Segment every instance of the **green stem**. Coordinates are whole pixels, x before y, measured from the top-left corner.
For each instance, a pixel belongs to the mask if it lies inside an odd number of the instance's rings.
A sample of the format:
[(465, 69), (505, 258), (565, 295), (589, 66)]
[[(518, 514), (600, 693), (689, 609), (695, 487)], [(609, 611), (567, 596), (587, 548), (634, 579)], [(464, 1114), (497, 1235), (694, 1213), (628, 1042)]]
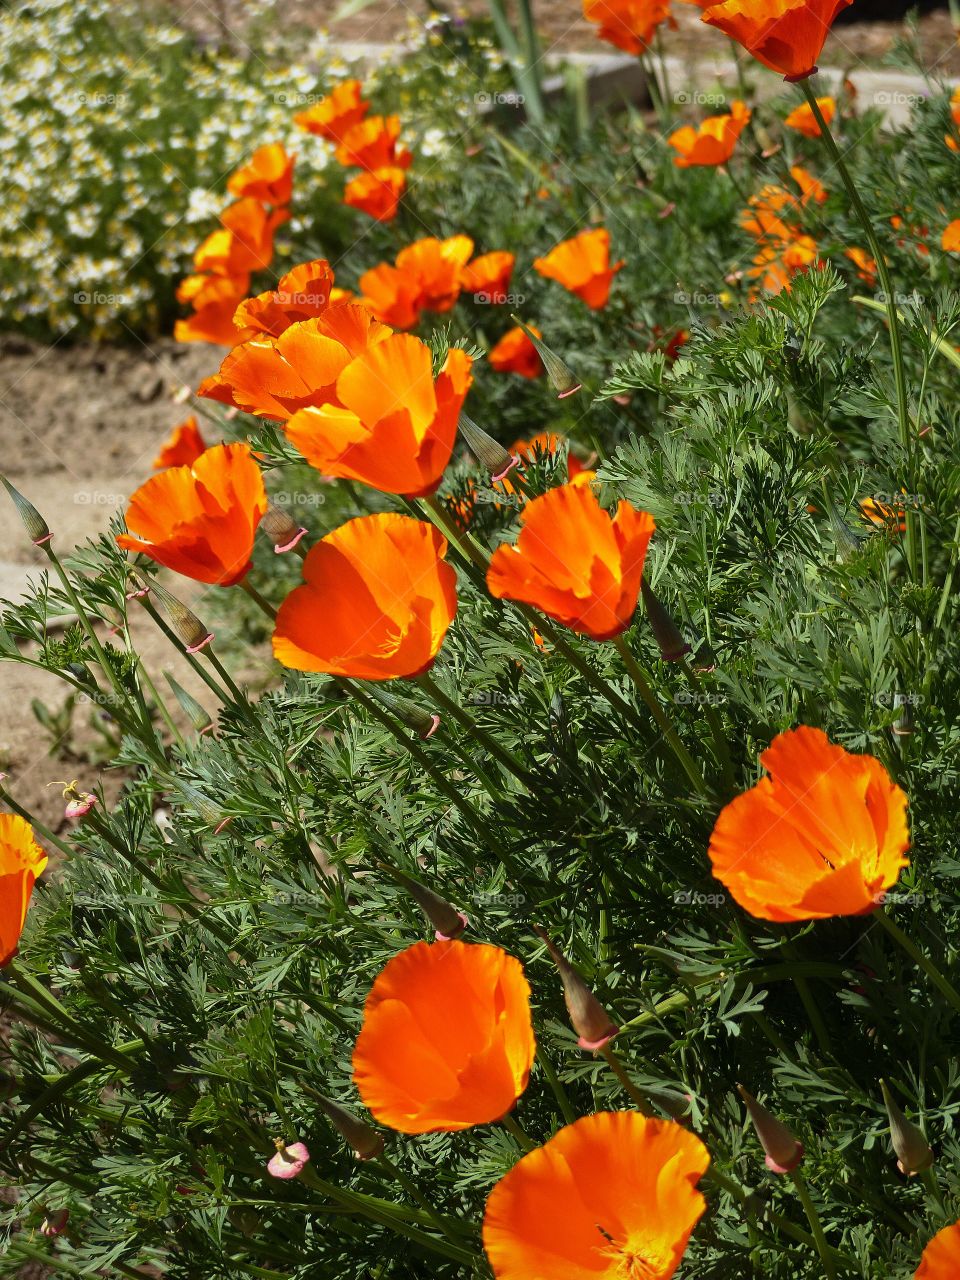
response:
[(808, 1219), (817, 1250), (823, 1263), (825, 1280), (835, 1280), (836, 1274), (831, 1248), (826, 1239), (816, 1207), (810, 1195), (804, 1178), (798, 1170), (793, 1170), (791, 1176)]
[[(785, 1235), (809, 1247), (816, 1247), (816, 1241), (814, 1237), (781, 1215), (771, 1210), (766, 1210), (764, 1215), (767, 1221)], [(746, 1203), (750, 1197), (749, 1193), (732, 1179), (712, 1166), (704, 1177), (742, 1204)], [(859, 1271), (859, 1267), (854, 1259), (831, 1248), (829, 1250), (831, 1258), (848, 1270)]]
[(209, 673), (203, 663), (199, 661), (195, 655), (184, 652), (183, 644), (146, 596), (140, 598), (139, 602), (161, 631), (179, 653), (184, 655), (191, 666), (221, 703), (226, 703), (230, 701), (229, 693), (219, 685)]
[[(716, 710), (708, 700), (700, 704), (714, 740), (715, 749), (722, 772), (724, 787), (728, 795), (732, 795), (736, 788), (735, 777), (728, 740)], [(702, 687), (702, 682), (685, 657), (681, 662), (681, 668), (692, 687), (698, 690)]]
[[(820, 1009), (811, 992), (809, 984), (804, 976), (795, 973), (793, 979), (795, 986), (806, 1011), (822, 1052), (828, 1056), (833, 1056), (833, 1051), (828, 1031)], [(797, 962), (800, 958), (796, 948), (791, 942), (782, 941), (779, 948), (788, 961)]]
[[(460, 1238), (457, 1232), (452, 1229), (450, 1222), (439, 1212), (406, 1174), (383, 1153), (376, 1160), (397, 1182), (402, 1188), (427, 1214), (440, 1231), (455, 1245), (459, 1245)], [(465, 1229), (472, 1234), (472, 1230), (464, 1225)]]
[(530, 775), (516, 759), (504, 748), (461, 707), (449, 697), (431, 676), (426, 672), (417, 677), (418, 682), (447, 712), (485, 747), (489, 754), (529, 790), (533, 792), (535, 785)]
[(561, 1113), (568, 1124), (573, 1123), (578, 1117), (566, 1091), (555, 1070), (549, 1058), (542, 1048), (538, 1047), (536, 1051), (536, 1058), (555, 1097)]
[(623, 1065), (609, 1043), (601, 1047), (599, 1051), (618, 1080), (628, 1095), (634, 1102), (641, 1113), (648, 1117), (654, 1117), (656, 1113), (646, 1096), (632, 1081)]
[(536, 1145), (525, 1132), (514, 1117), (512, 1113), (508, 1113), (501, 1118), (500, 1122), (515, 1138), (525, 1152), (528, 1152), (536, 1149)]
[(955, 1011), (960, 1012), (960, 994), (944, 975), (932, 960), (927, 957), (913, 941), (889, 916), (883, 908), (874, 913), (874, 918), (885, 928), (888, 933), (928, 976)]
[(277, 609), (250, 583), (248, 574), (237, 584), (271, 621), (276, 621), (277, 615)]

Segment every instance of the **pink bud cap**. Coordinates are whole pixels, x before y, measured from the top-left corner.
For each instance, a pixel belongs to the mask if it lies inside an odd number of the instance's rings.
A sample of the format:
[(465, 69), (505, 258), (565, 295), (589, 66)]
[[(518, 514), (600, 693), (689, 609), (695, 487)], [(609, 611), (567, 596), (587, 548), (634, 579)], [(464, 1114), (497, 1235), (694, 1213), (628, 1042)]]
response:
[(310, 1159), (308, 1148), (301, 1141), (286, 1146), (281, 1140), (277, 1140), (277, 1150), (275, 1155), (271, 1157), (267, 1165), (267, 1171), (273, 1177), (285, 1180), (298, 1177)]
[(457, 911), (456, 913), (461, 923), (460, 927), (455, 929), (451, 932), (445, 933), (435, 929), (435, 939), (438, 941), (445, 941), (452, 940), (460, 936), (469, 925), (469, 921), (467, 916), (461, 912)]
[(76, 820), (86, 815), (96, 805), (96, 797), (91, 793), (78, 793), (75, 797), (69, 800), (65, 808), (65, 817), (70, 820)]
[(186, 647), (185, 652), (192, 655), (200, 651), (211, 643), (214, 638), (214, 633), (210, 632), (197, 643)]
[(59, 1236), (65, 1228), (70, 1216), (69, 1209), (64, 1208), (54, 1211), (47, 1211), (39, 1230), (42, 1235), (49, 1238)]
[(294, 549), (305, 535), (308, 533), (307, 527), (301, 526), (293, 537), (282, 545), (275, 545), (274, 550), (275, 554), (282, 554)]

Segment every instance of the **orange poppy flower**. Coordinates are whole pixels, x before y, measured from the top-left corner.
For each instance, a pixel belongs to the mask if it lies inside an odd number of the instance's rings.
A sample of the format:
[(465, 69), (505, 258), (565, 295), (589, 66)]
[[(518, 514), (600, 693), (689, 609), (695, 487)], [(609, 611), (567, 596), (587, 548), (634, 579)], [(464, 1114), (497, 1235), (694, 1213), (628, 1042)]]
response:
[(352, 166), (371, 171), (387, 168), (408, 169), (412, 161), (412, 154), (407, 150), (397, 146), (401, 125), (399, 115), (386, 116), (372, 116), (354, 125), (343, 135), (335, 152), (336, 158), (343, 166)]
[(949, 224), (945, 229), (942, 236), (941, 246), (944, 250), (952, 252), (960, 252), (960, 219), (956, 219)]
[(785, 241), (791, 238), (795, 229), (789, 226), (782, 215), (796, 212), (797, 201), (785, 188), (774, 184), (768, 184), (748, 199), (748, 209), (743, 211), (740, 219), (742, 228), (760, 240), (772, 240)]
[(740, 44), (761, 63), (792, 81), (803, 79), (812, 74), (830, 28), (838, 12), (853, 0), (725, 0), (704, 9), (702, 22), (715, 26)]
[(334, 274), (326, 259), (316, 259), (295, 267), (282, 276), (275, 290), (268, 291), (240, 303), (234, 317), (235, 324), (251, 331), (278, 337), (292, 325), (321, 315), (334, 298)]
[(402, 249), (397, 255), (395, 261), (397, 269), (410, 278), (416, 280), (418, 286), (417, 307), (441, 313), (452, 308), (460, 294), (463, 270), (473, 250), (473, 240), (464, 235), (459, 235), (442, 240), (431, 237), (421, 239)]
[(494, 1186), (487, 1200), (483, 1226), (483, 1244), (497, 1280), (665, 1280), (674, 1275), (707, 1202), (695, 1185), (710, 1165), (709, 1153), (701, 1140), (677, 1123), (624, 1111), (588, 1115), (563, 1128), (542, 1146), (528, 1153)]
[(237, 198), (249, 197), (270, 205), (279, 206), (288, 204), (291, 198), (293, 185), (293, 171), (296, 158), (295, 154), (288, 154), (281, 143), (270, 143), (257, 148), (248, 163), (240, 167), (227, 180), (227, 190)]
[[(951, 97), (951, 117), (958, 132), (960, 132), (960, 86), (957, 86), (954, 90)], [(948, 134), (944, 136), (946, 144), (951, 150), (956, 151), (960, 150), (960, 144), (953, 135)]]
[(791, 166), (790, 174), (801, 190), (801, 205), (807, 205), (811, 200), (818, 204), (823, 204), (828, 198), (827, 189), (805, 169), (799, 166)]
[(382, 513), (351, 520), (313, 545), (304, 562), (304, 585), (293, 590), (279, 609), (273, 639), (273, 654), (282, 665), (301, 671), (319, 671), (366, 680), (384, 680), (418, 675), (431, 667), (457, 609), (456, 574), (443, 560), (448, 544), (433, 526), (395, 513)]
[(960, 1273), (960, 1220), (942, 1230), (932, 1238), (924, 1250), (919, 1267), (915, 1273), (914, 1280), (955, 1280)]
[(600, 25), (597, 36), (630, 54), (636, 55), (646, 51), (658, 27), (665, 21), (675, 26), (670, 14), (669, 0), (583, 0), (583, 13), (586, 20)]
[(365, 1105), (380, 1122), (403, 1133), (454, 1131), (496, 1121), (511, 1111), (527, 1084), (535, 1050), (530, 1008), (530, 989), (519, 961), (496, 946), (454, 940), (415, 944), (394, 957), (377, 976), (365, 1004), (363, 1025), (353, 1053), (353, 1077)]
[(500, 304), (506, 301), (510, 283), (515, 264), (515, 254), (505, 251), (495, 251), (477, 257), (463, 268), (461, 279), (461, 286), (463, 291), (474, 295), (474, 301), (492, 304)]
[(571, 629), (599, 641), (613, 638), (629, 627), (636, 608), (646, 552), (655, 527), (652, 516), (621, 500), (613, 518), (601, 507), (590, 486), (566, 484), (526, 503), (521, 516), (521, 530), (516, 546), (503, 544), (494, 551), (487, 574), (487, 586), (493, 596), (528, 603)]
[(194, 264), (198, 272), (235, 276), (269, 267), (273, 254), (273, 239), (275, 230), (290, 218), (284, 209), (275, 209), (270, 214), (258, 200), (247, 197), (227, 207), (220, 216), (222, 227), (209, 235), (194, 254)]
[(688, 125), (675, 130), (667, 139), (668, 144), (680, 153), (674, 157), (674, 164), (679, 167), (724, 165), (731, 157), (741, 134), (751, 117), (751, 112), (741, 100), (732, 102), (729, 114), (711, 117), (703, 120), (697, 130)]
[(289, 439), (311, 464), (328, 476), (357, 480), (381, 491), (414, 497), (433, 493), (439, 485), (455, 444), (459, 413), (472, 381), (470, 356), (452, 347), (438, 376), (433, 378), (431, 349), (411, 335), (392, 334), (371, 345), (343, 368), (336, 380), (335, 391), (324, 404), (317, 401), (292, 416), (284, 428)]
[(300, 129), (338, 143), (347, 131), (364, 119), (371, 105), (362, 98), (362, 83), (356, 79), (348, 79), (335, 87), (331, 93), (306, 110), (295, 115), (294, 122)]
[(419, 297), (420, 289), (418, 279), (390, 264), (382, 263), (363, 274), (360, 278), (361, 301), (376, 319), (396, 329), (408, 329), (416, 325), (420, 317)]
[(764, 291), (775, 295), (790, 289), (790, 283), (794, 275), (809, 268), (818, 261), (818, 248), (811, 237), (803, 235), (793, 236), (788, 231), (787, 237), (781, 244), (767, 245), (761, 248), (752, 260), (753, 264), (746, 274), (748, 278), (759, 280)]
[[(515, 326), (502, 336), (488, 354), (488, 362), (491, 368), (498, 372), (512, 372), (529, 379), (534, 379), (540, 376), (544, 371), (543, 363), (539, 354), (528, 336), (519, 326)], [(533, 326), (529, 326), (538, 338), (542, 336), (541, 332)]]
[(34, 884), (47, 865), (48, 858), (34, 839), (31, 825), (18, 815), (0, 814), (0, 969), (8, 964), (16, 954)]
[(223, 400), (221, 388), (229, 388), (231, 402), (247, 412), (281, 421), (308, 405), (318, 405), (336, 401), (335, 385), (340, 374), (360, 352), (390, 336), (391, 331), (373, 319), (365, 308), (353, 303), (335, 303), (324, 310), (320, 316), (290, 325), (276, 339), (266, 334), (239, 345), (223, 360), (217, 383), (202, 383), (197, 394)]
[[(805, 102), (793, 110), (786, 118), (784, 122), (786, 127), (793, 129), (810, 138), (817, 138), (821, 136), (820, 127), (809, 103)], [(825, 121), (828, 126), (832, 123), (836, 112), (836, 103), (834, 99), (829, 97), (818, 97), (816, 100)]]
[(196, 417), (192, 415), (175, 427), (151, 465), (156, 469), (162, 469), (174, 466), (189, 466), (206, 450), (207, 446), (199, 429)]
[(778, 735), (759, 758), (768, 775), (721, 810), (708, 846), (713, 872), (743, 908), (758, 918), (781, 922), (864, 914), (874, 909), (908, 863), (903, 855), (909, 846), (905, 793), (893, 783), (883, 765), (872, 756), (851, 754), (814, 727), (802, 726)]
[(852, 262), (857, 269), (858, 278), (870, 285), (875, 283), (877, 276), (877, 264), (871, 255), (861, 248), (854, 247), (844, 251), (844, 255)]
[(228, 587), (240, 581), (248, 571), (256, 529), (268, 506), (262, 475), (248, 444), (227, 444), (208, 449), (190, 466), (172, 467), (147, 481), (131, 496), (126, 515), (128, 533), (116, 535), (117, 544), (127, 550), (141, 552), (170, 569), (196, 581)]
[(903, 534), (906, 530), (905, 512), (902, 503), (891, 506), (878, 501), (872, 497), (866, 497), (859, 502), (860, 512), (864, 519), (874, 525), (890, 529), (894, 528)]
[(229, 276), (195, 274), (185, 278), (176, 289), (177, 301), (192, 305), (193, 314), (174, 323), (174, 340), (181, 342), (203, 341), (231, 347), (244, 336), (234, 323), (234, 316), (238, 303), (245, 297), (249, 284), (249, 275)]
[(533, 265), (541, 276), (556, 281), (579, 297), (592, 309), (602, 309), (607, 302), (613, 277), (626, 264), (623, 259), (611, 266), (609, 262), (610, 235), (605, 228), (596, 228), (582, 232), (552, 249), (545, 257), (536, 259)]
[(396, 216), (400, 200), (406, 188), (407, 182), (404, 169), (397, 166), (390, 166), (360, 173), (346, 184), (343, 197), (344, 204), (360, 210), (379, 222), (388, 222)]

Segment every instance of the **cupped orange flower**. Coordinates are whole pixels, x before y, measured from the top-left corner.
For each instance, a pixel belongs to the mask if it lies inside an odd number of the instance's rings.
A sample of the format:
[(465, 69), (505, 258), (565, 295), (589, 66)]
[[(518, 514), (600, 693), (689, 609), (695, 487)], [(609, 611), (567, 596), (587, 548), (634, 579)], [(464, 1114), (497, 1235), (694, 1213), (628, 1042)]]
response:
[(281, 143), (268, 143), (257, 148), (248, 163), (240, 167), (227, 179), (227, 190), (238, 199), (248, 197), (273, 206), (282, 206), (288, 204), (291, 198), (293, 186), (293, 172), (296, 159), (295, 154), (288, 153)]
[(762, 64), (792, 80), (804, 79), (813, 72), (831, 26), (838, 12), (853, 0), (725, 0), (703, 10), (702, 22), (715, 26), (740, 44)]
[(501, 304), (506, 301), (510, 283), (515, 264), (515, 254), (505, 251), (494, 251), (477, 257), (462, 269), (461, 286), (463, 291), (474, 295), (474, 300), (487, 304)]
[(326, 259), (316, 259), (294, 267), (282, 276), (276, 288), (241, 302), (234, 315), (234, 323), (239, 327), (278, 338), (290, 325), (320, 316), (334, 299), (334, 273)]
[(464, 235), (458, 235), (442, 240), (432, 237), (423, 238), (402, 249), (397, 255), (395, 261), (397, 269), (410, 278), (416, 280), (418, 288), (417, 304), (420, 308), (440, 313), (446, 312), (454, 305), (461, 291), (463, 270), (473, 250), (473, 240)]
[(960, 1220), (942, 1230), (930, 1240), (923, 1253), (914, 1280), (955, 1280), (960, 1274)]
[(942, 236), (941, 246), (944, 250), (952, 252), (960, 252), (960, 219), (956, 219), (949, 224), (945, 229)]
[[(541, 358), (534, 345), (522, 328), (515, 326), (506, 332), (488, 353), (488, 362), (491, 368), (498, 372), (512, 372), (529, 379), (535, 379), (544, 372), (544, 366)], [(542, 337), (541, 332), (533, 326), (529, 326), (538, 338)]]
[(416, 325), (420, 317), (419, 297), (420, 287), (417, 278), (388, 263), (382, 263), (362, 274), (359, 282), (362, 303), (376, 319), (396, 329), (409, 329)]
[(540, 275), (556, 281), (580, 298), (592, 309), (602, 309), (607, 302), (613, 277), (625, 264), (624, 259), (609, 265), (610, 234), (605, 228), (596, 228), (582, 232), (552, 249), (545, 257), (536, 259), (533, 265)]
[(844, 250), (844, 255), (856, 266), (858, 278), (866, 283), (871, 285), (875, 283), (877, 276), (877, 264), (871, 255), (861, 248), (854, 247)]
[(693, 1231), (707, 1204), (696, 1184), (711, 1162), (704, 1142), (678, 1124), (625, 1111), (593, 1113), (563, 1128), (542, 1146), (526, 1154), (493, 1188), (487, 1200), (483, 1226), (483, 1244), (497, 1280), (666, 1280), (675, 1274)]
[(359, 353), (391, 336), (391, 330), (373, 319), (367, 309), (356, 303), (333, 303), (317, 317), (290, 325), (277, 339), (265, 334), (237, 346), (223, 361), (217, 383), (202, 383), (197, 394), (222, 400), (221, 387), (229, 388), (231, 402), (247, 412), (281, 421), (307, 406), (336, 402), (335, 385), (340, 374)]
[(294, 123), (302, 130), (338, 143), (346, 132), (364, 119), (370, 108), (370, 104), (362, 98), (362, 83), (356, 79), (347, 79), (335, 87), (331, 93), (304, 111), (294, 115)]
[(460, 410), (472, 381), (470, 355), (453, 347), (434, 381), (430, 348), (412, 335), (392, 334), (365, 349), (340, 372), (331, 399), (296, 413), (285, 425), (287, 437), (313, 466), (328, 476), (357, 480), (382, 491), (411, 497), (431, 494), (439, 485), (455, 444)]
[(487, 574), (487, 586), (493, 596), (528, 603), (571, 629), (599, 641), (611, 639), (629, 627), (636, 608), (645, 557), (655, 527), (653, 517), (621, 500), (614, 517), (603, 509), (589, 486), (568, 483), (526, 503), (521, 516), (521, 530), (516, 546), (503, 544), (494, 551)]
[(728, 114), (706, 118), (696, 130), (691, 126), (683, 126), (672, 133), (666, 142), (680, 153), (674, 157), (674, 164), (679, 167), (724, 165), (731, 157), (741, 134), (751, 117), (751, 112), (744, 102), (737, 100), (732, 103)]
[(126, 515), (127, 533), (117, 535), (116, 541), (123, 549), (144, 553), (158, 563), (196, 581), (228, 587), (240, 581), (249, 569), (256, 529), (268, 506), (262, 475), (248, 444), (224, 444), (208, 449), (189, 466), (172, 467), (147, 481), (131, 496)]
[(313, 545), (304, 562), (304, 585), (293, 590), (279, 609), (273, 639), (273, 654), (282, 665), (301, 671), (316, 671), (367, 680), (384, 680), (419, 675), (432, 665), (457, 608), (455, 571), (444, 562), (447, 542), (433, 526), (395, 513), (382, 513), (351, 520)]
[(599, 25), (597, 36), (630, 54), (641, 54), (647, 49), (658, 27), (665, 22), (675, 26), (670, 14), (669, 0), (583, 0), (583, 13), (586, 20)]
[(155, 470), (176, 466), (189, 466), (206, 450), (207, 446), (199, 429), (196, 417), (192, 415), (174, 427), (152, 464)]
[(903, 855), (909, 847), (906, 794), (893, 783), (883, 765), (872, 756), (852, 754), (829, 740), (823, 731), (805, 725), (778, 735), (759, 758), (768, 775), (720, 811), (708, 848), (714, 874), (743, 908), (756, 917), (781, 922), (864, 914), (874, 909), (908, 863)]
[(353, 1077), (365, 1105), (380, 1122), (403, 1133), (455, 1131), (498, 1120), (511, 1111), (526, 1087), (535, 1052), (530, 1006), (530, 989), (519, 961), (496, 946), (453, 941), (414, 944), (389, 961), (376, 979), (365, 1004), (363, 1025), (353, 1053)]
[[(817, 138), (821, 136), (820, 126), (809, 103), (805, 102), (793, 110), (786, 118), (784, 122), (786, 127), (793, 129), (810, 138)], [(828, 126), (832, 123), (836, 112), (836, 103), (834, 99), (829, 97), (818, 97), (816, 100), (825, 121)]]
[(344, 188), (343, 201), (347, 206), (359, 209), (378, 222), (387, 222), (395, 217), (407, 183), (405, 170), (398, 166), (389, 166), (361, 173), (350, 180)]
[(276, 209), (269, 213), (259, 201), (248, 196), (227, 207), (220, 216), (222, 226), (208, 236), (195, 253), (194, 264), (198, 272), (235, 276), (267, 268), (272, 260), (274, 231), (288, 219), (289, 215), (285, 209)]
[(249, 273), (236, 276), (196, 274), (186, 277), (177, 288), (176, 297), (179, 302), (191, 305), (194, 313), (175, 322), (174, 331), (175, 340), (181, 342), (203, 341), (231, 347), (245, 336), (235, 325), (234, 316), (238, 304), (245, 296), (249, 287)]
[(371, 171), (387, 168), (408, 169), (412, 161), (412, 153), (398, 145), (401, 123), (398, 115), (386, 116), (372, 116), (352, 126), (342, 137), (336, 150), (336, 159), (345, 166), (352, 166)]
[(18, 815), (0, 814), (0, 968), (8, 964), (16, 954), (34, 884), (47, 865), (48, 858), (34, 839), (31, 825)]

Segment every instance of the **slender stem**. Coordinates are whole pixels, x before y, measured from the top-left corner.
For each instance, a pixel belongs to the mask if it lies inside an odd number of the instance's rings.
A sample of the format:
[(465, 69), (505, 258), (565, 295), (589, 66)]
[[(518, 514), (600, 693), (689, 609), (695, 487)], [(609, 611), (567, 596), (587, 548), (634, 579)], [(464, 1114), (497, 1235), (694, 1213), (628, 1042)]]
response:
[(561, 1113), (568, 1124), (573, 1123), (578, 1117), (566, 1091), (555, 1070), (549, 1058), (542, 1048), (538, 1047), (536, 1051), (536, 1059), (539, 1064), (556, 1099)]
[(599, 1051), (626, 1092), (636, 1105), (638, 1110), (645, 1116), (654, 1117), (656, 1114), (645, 1094), (633, 1083), (616, 1053), (608, 1042)]
[[(764, 1215), (768, 1222), (786, 1235), (800, 1243), (810, 1246), (816, 1246), (815, 1238), (783, 1216), (771, 1210), (766, 1210)], [(740, 1202), (746, 1203), (751, 1194), (726, 1175), (720, 1172), (715, 1166), (710, 1166), (705, 1178)], [(830, 1257), (849, 1270), (860, 1270), (853, 1258), (830, 1248)]]
[(488, 752), (529, 790), (533, 790), (533, 780), (527, 770), (461, 707), (425, 672), (417, 678), (418, 682), (446, 711), (484, 746)]
[[(796, 972), (793, 977), (794, 984), (806, 1011), (822, 1052), (829, 1056), (833, 1056), (833, 1051), (828, 1031), (820, 1009), (812, 994), (806, 978)], [(780, 950), (787, 960), (796, 962), (801, 958), (792, 942), (784, 941), (780, 945)]]
[(536, 1145), (532, 1139), (526, 1134), (515, 1118), (512, 1113), (508, 1113), (501, 1118), (500, 1122), (515, 1138), (523, 1149), (528, 1152), (536, 1149)]
[(638, 1015), (620, 1026), (618, 1035), (622, 1036), (626, 1032), (656, 1021), (668, 1014), (688, 1007), (694, 1001), (691, 993), (679, 992), (661, 1001), (650, 1010)]
[(816, 1247), (822, 1261), (826, 1280), (835, 1280), (836, 1272), (831, 1248), (825, 1237), (816, 1207), (809, 1193), (805, 1180), (798, 1170), (794, 1170), (791, 1175), (795, 1186), (809, 1222)]
[(184, 652), (183, 644), (156, 609), (147, 597), (140, 597), (139, 602), (161, 631), (179, 653), (184, 655), (194, 670), (222, 704), (230, 701), (229, 693), (219, 685), (209, 673), (203, 663), (199, 661), (195, 655)]
[(247, 709), (249, 704), (247, 699), (209, 644), (203, 651), (232, 694), (233, 698), (240, 708)]
[[(728, 740), (720, 720), (712, 704), (708, 701), (704, 701), (699, 704), (703, 711), (713, 738), (716, 752), (723, 776), (723, 784), (728, 795), (735, 791), (735, 775)], [(700, 678), (684, 657), (680, 665), (689, 682), (698, 691), (702, 686)]]
[[(915, 493), (913, 436), (911, 431), (905, 368), (898, 311), (888, 266), (872, 223), (838, 145), (823, 115), (809, 77), (801, 82), (802, 89), (843, 183), (854, 210), (863, 228), (876, 264), (886, 306), (897, 401), (897, 415), (901, 447), (904, 451), (910, 480), (910, 491)], [(917, 568), (916, 511), (907, 506), (906, 513), (907, 558), (912, 578), (916, 578)]]
[(403, 1189), (428, 1215), (441, 1232), (456, 1245), (460, 1243), (458, 1233), (451, 1229), (451, 1224), (431, 1203), (410, 1178), (382, 1152), (376, 1160), (397, 1182)]
[(277, 615), (277, 609), (250, 583), (248, 574), (237, 584), (264, 613), (271, 621), (276, 621)]
[(891, 918), (883, 908), (874, 913), (874, 918), (885, 928), (888, 933), (928, 976), (954, 1009), (960, 1013), (960, 994), (939, 969), (920, 949), (913, 941)]

